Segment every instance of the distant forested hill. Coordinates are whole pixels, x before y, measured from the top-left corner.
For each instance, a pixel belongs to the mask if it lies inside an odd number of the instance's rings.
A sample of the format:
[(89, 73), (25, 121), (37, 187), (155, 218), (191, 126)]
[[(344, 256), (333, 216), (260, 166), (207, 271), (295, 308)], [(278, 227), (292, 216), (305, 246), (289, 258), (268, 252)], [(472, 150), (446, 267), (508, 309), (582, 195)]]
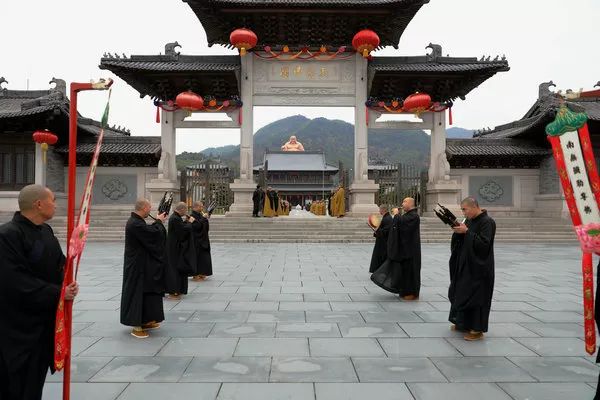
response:
[[(254, 161), (255, 165), (261, 162), (266, 148), (276, 152), (288, 140), (291, 135), (295, 135), (307, 151), (325, 151), (328, 163), (336, 164), (341, 161), (347, 166), (353, 166), (354, 146), (354, 125), (343, 121), (320, 118), (310, 119), (301, 115), (297, 115), (276, 121), (258, 130), (254, 136)], [(369, 146), (369, 157), (373, 162), (390, 163), (402, 162), (416, 164), (425, 168), (428, 164), (429, 158), (430, 138), (428, 134), (421, 130), (409, 131), (399, 131), (391, 129), (379, 129), (369, 132), (368, 142)], [(209, 155), (220, 157), (222, 161), (237, 170), (239, 163), (239, 145), (229, 145), (216, 148), (208, 148), (198, 153), (184, 153), (177, 155), (177, 162), (178, 168), (195, 163)], [(447, 130), (448, 138), (463, 138), (472, 137), (472, 131), (460, 128), (451, 128)]]

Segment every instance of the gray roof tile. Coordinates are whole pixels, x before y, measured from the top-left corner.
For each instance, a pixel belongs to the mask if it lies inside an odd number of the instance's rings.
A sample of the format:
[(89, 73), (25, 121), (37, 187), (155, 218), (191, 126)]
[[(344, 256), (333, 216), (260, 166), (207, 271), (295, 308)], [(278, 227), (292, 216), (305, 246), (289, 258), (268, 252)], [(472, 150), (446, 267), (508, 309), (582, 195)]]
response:
[[(329, 171), (334, 172), (339, 171), (337, 167), (327, 164), (323, 153), (309, 152), (270, 152), (265, 154), (264, 159), (268, 161), (268, 171)], [(261, 165), (254, 167), (255, 171), (263, 166)]]
[(550, 154), (550, 150), (531, 143), (514, 139), (447, 139), (446, 148), (446, 152), (450, 157), (455, 156), (464, 156), (468, 157), (485, 156), (501, 156), (515, 157), (538, 156), (542, 156)]

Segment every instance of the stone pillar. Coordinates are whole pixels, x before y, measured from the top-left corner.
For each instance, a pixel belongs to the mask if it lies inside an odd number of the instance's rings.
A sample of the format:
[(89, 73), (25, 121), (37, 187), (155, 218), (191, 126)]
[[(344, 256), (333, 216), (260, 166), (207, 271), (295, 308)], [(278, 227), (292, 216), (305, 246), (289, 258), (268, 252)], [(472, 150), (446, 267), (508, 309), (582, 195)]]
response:
[(426, 202), (426, 207), (427, 211), (431, 211), (436, 204), (439, 203), (453, 210), (459, 210), (459, 198), (460, 188), (457, 182), (450, 179), (450, 166), (446, 156), (446, 112), (432, 112), (423, 115), (423, 120), (431, 124), (431, 134), (430, 165), (428, 173), (428, 178)]
[(227, 213), (228, 216), (251, 216), (253, 207), (252, 198), (252, 194), (255, 188), (253, 176), (253, 56), (249, 54), (241, 58), (241, 98), (243, 105), (240, 111), (242, 123), (240, 129), (240, 176), (230, 186), (234, 196), (234, 201)]
[(563, 195), (557, 170), (555, 161), (553, 156), (549, 155), (540, 162), (539, 174), (539, 194), (535, 196), (536, 204), (534, 212), (534, 216), (539, 217), (545, 217), (569, 219), (570, 215), (566, 202)]
[(43, 161), (43, 157), (40, 143), (39, 145), (37, 142), (35, 145), (35, 184), (46, 186), (46, 166)]
[(350, 216), (357, 217), (361, 217), (378, 212), (378, 208), (375, 202), (375, 194), (379, 187), (374, 181), (368, 179), (368, 133), (366, 117), (367, 84), (368, 78), (367, 69), (368, 63), (366, 59), (357, 53), (355, 56), (355, 85), (356, 89), (355, 98), (354, 172), (353, 177), (353, 182), (350, 186)]
[(175, 121), (178, 119), (183, 119), (183, 111), (167, 112), (163, 110), (161, 114), (161, 157), (158, 166), (158, 178), (153, 179), (146, 183), (146, 189), (150, 195), (150, 201), (155, 208), (158, 204), (163, 196), (165, 191), (172, 191), (174, 194), (174, 202), (180, 200), (180, 189), (178, 181), (176, 163), (176, 134)]

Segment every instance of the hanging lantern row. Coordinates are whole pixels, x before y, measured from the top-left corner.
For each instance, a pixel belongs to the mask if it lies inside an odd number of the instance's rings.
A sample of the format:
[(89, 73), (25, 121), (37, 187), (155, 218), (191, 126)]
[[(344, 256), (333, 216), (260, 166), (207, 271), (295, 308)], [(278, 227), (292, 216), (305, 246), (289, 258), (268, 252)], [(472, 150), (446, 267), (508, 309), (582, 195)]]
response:
[(410, 113), (414, 114), (418, 117), (425, 112), (441, 112), (449, 109), (449, 124), (452, 125), (452, 113), (451, 109), (453, 105), (452, 101), (444, 102), (433, 102), (428, 94), (418, 92), (409, 96), (403, 101), (400, 99), (394, 99), (390, 101), (383, 101), (373, 98), (369, 98), (366, 103), (367, 108), (374, 109), (382, 109), (390, 113)]
[[(370, 53), (378, 47), (380, 43), (380, 39), (375, 31), (368, 29), (364, 29), (355, 34), (352, 41), (352, 45), (356, 51), (366, 58), (370, 56)], [(254, 32), (246, 28), (238, 28), (231, 32), (230, 37), (230, 43), (239, 50), (241, 56), (246, 55), (247, 51), (255, 47), (258, 42), (258, 37)], [(324, 44), (317, 52), (310, 52), (306, 47), (286, 58), (286, 60), (306, 60), (319, 57), (319, 59), (328, 59), (339, 58), (340, 54), (345, 53), (347, 49), (343, 46), (334, 52), (329, 52)], [(264, 51), (268, 55), (262, 56), (256, 53), (256, 55), (266, 59), (279, 59), (285, 55), (289, 55), (290, 49), (286, 44), (280, 52), (273, 52), (269, 46), (264, 46)], [(343, 58), (348, 58), (348, 55)]]
[(47, 130), (41, 131), (35, 131), (32, 135), (34, 142), (39, 143), (41, 146), (43, 161), (44, 165), (46, 162), (46, 155), (49, 145), (54, 145), (58, 140), (58, 136), (53, 133)]
[(157, 108), (156, 113), (156, 122), (160, 123), (160, 110), (171, 112), (182, 109), (191, 113), (192, 111), (217, 112), (227, 109), (232, 109), (241, 108), (242, 102), (238, 96), (232, 96), (232, 98), (227, 100), (218, 100), (210, 95), (204, 98), (191, 91), (181, 92), (177, 97), (175, 101), (171, 100), (165, 101), (154, 100), (154, 104)]

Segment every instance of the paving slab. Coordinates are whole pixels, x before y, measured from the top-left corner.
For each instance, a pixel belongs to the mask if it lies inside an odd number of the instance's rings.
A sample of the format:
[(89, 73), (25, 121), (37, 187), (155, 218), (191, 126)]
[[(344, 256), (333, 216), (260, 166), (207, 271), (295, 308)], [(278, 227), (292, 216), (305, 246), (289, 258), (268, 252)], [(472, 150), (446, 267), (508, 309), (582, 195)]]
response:
[[(190, 282), (189, 293), (178, 301), (164, 301), (165, 322), (144, 341), (130, 336), (130, 328), (119, 323), (123, 243), (93, 243), (88, 244), (81, 263), (80, 296), (74, 304), (73, 377), (75, 398), (102, 400), (154, 398), (330, 400), (338, 398), (359, 399), (368, 398), (410, 400), (465, 400), (484, 398), (492, 400), (552, 398), (591, 399), (599, 369), (585, 352), (583, 342), (580, 252), (576, 246), (496, 245), (496, 283), (489, 328), (482, 342), (464, 342), (462, 334), (448, 329), (448, 245), (423, 244), (421, 300), (408, 303), (372, 284), (368, 272), (372, 244), (213, 244), (214, 277), (204, 282)], [(49, 375), (44, 400), (57, 398), (62, 374)]]

